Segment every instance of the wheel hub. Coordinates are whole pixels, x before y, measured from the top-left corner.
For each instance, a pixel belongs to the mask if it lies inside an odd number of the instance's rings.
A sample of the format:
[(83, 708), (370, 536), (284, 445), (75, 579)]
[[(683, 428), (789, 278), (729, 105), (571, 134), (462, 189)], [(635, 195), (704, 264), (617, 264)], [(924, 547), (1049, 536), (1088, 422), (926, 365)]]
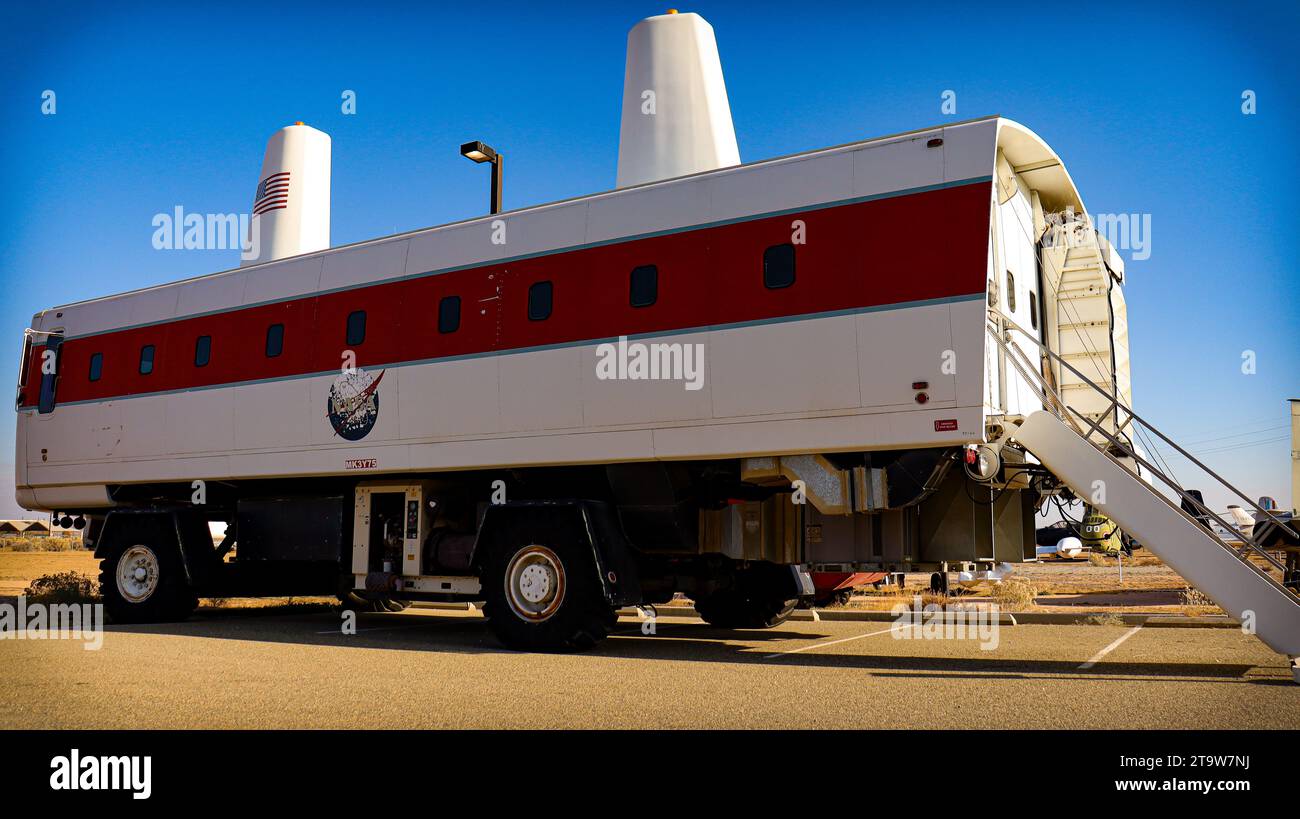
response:
[(141, 603), (148, 599), (155, 591), (159, 582), (160, 568), (156, 553), (148, 546), (136, 545), (127, 549), (119, 560), (116, 575), (116, 583), (117, 589), (122, 598), (131, 603)]
[(544, 546), (534, 544), (521, 549), (510, 561), (505, 573), (505, 588), (507, 600), (513, 612), (522, 619), (534, 622), (541, 622), (553, 616), (563, 603), (566, 589), (566, 579), (563, 563), (555, 552)]
[(522, 595), (527, 602), (538, 603), (546, 599), (553, 584), (550, 568), (535, 564), (528, 566), (522, 571), (520, 581), (520, 588)]

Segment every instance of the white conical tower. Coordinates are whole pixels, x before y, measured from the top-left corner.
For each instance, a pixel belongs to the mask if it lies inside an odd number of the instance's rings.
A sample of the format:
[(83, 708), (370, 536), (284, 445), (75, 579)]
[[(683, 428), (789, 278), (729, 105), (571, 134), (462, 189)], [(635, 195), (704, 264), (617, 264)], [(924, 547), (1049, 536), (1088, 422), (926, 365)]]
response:
[(331, 138), (323, 132), (298, 122), (274, 133), (268, 142), (252, 206), (249, 245), (241, 254), (241, 266), (283, 258), (328, 248), (330, 243), (330, 206)]
[(670, 12), (639, 21), (628, 36), (617, 180), (619, 188), (740, 164), (740, 159), (713, 27), (698, 14)]

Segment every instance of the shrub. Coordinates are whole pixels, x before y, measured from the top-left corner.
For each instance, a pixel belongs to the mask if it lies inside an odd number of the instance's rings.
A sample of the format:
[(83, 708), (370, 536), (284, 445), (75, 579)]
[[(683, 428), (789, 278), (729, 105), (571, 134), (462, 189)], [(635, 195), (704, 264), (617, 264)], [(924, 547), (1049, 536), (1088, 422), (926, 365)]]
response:
[(1180, 595), (1182, 604), (1189, 606), (1207, 606), (1211, 607), (1218, 606), (1215, 602), (1200, 591), (1190, 586), (1185, 586)]
[(1021, 611), (1033, 608), (1038, 590), (1031, 582), (1023, 578), (1015, 577), (1004, 578), (1000, 583), (994, 584), (991, 595), (993, 601), (1005, 610), (1017, 610)]
[(75, 537), (20, 535), (0, 536), (0, 549), (5, 549), (15, 552), (71, 551), (84, 548), (81, 538)]
[(1090, 615), (1086, 620), (1087, 623), (1092, 625), (1113, 626), (1120, 626), (1125, 625), (1125, 621), (1120, 614), (1113, 612), (1104, 612)]
[(73, 603), (95, 603), (99, 598), (97, 583), (89, 577), (73, 571), (66, 572), (44, 575), (32, 581), (23, 593), (30, 601), (48, 604)]

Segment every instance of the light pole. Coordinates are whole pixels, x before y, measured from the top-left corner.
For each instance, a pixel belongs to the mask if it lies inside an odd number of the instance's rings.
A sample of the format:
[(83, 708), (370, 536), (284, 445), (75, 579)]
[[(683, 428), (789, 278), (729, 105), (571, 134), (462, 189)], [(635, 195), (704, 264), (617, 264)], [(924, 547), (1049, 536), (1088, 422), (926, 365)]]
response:
[(478, 163), (490, 162), (492, 166), (490, 213), (495, 214), (501, 212), (503, 169), (503, 155), (497, 152), (489, 146), (479, 141), (472, 141), (462, 145), (460, 151), (462, 155)]

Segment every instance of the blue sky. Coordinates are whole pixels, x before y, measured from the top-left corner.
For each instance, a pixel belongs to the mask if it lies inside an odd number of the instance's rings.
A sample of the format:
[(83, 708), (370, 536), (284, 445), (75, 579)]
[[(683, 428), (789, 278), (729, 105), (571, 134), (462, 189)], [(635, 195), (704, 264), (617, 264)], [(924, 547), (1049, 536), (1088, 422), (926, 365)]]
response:
[[(524, 4), (231, 2), (219, 4), (8, 4), (0, 12), (0, 289), (1, 382), (14, 384), (22, 331), (35, 311), (47, 306), (237, 266), (236, 251), (155, 251), (151, 218), (181, 204), (188, 212), (246, 212), (267, 137), (299, 119), (332, 134), (334, 245), (478, 215), (486, 202), (487, 172), (457, 155), (460, 142), (480, 137), (507, 153), (505, 205), (512, 208), (609, 189), (614, 179), (626, 31), (639, 20), (668, 7), (646, 3)], [(1152, 214), (1151, 258), (1128, 263), (1135, 407), (1252, 494), (1290, 498), (1286, 398), (1300, 396), (1300, 321), (1297, 317), (1296, 194), (1300, 177), (1300, 60), (1295, 45), (1300, 3), (1276, 2), (1110, 4), (950, 3), (823, 2), (816, 5), (713, 2), (679, 8), (702, 14), (716, 29), (743, 161), (750, 161), (997, 112), (1037, 130), (1062, 156), (1093, 212)], [(13, 414), (0, 414), (0, 517), (19, 514), (12, 501)], [(340, 113), (343, 90), (357, 92), (357, 114)], [(941, 93), (957, 92), (956, 115), (941, 113)], [(1243, 116), (1241, 94), (1255, 91), (1258, 113)], [(57, 114), (40, 112), (45, 89), (56, 92)], [(1256, 352), (1257, 372), (1240, 372), (1245, 349)]]

